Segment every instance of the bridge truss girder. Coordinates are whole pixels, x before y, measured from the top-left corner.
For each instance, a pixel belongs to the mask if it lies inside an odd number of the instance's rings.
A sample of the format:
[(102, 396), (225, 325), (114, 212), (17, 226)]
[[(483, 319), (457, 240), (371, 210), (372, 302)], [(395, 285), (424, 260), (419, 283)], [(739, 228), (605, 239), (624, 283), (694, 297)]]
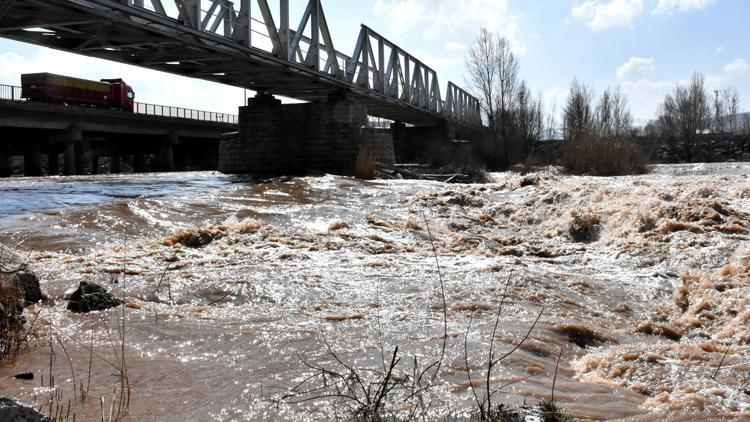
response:
[[(309, 0), (296, 30), (290, 27), (289, 0), (278, 0), (278, 26), (268, 0), (87, 0), (0, 0), (0, 36), (81, 54), (212, 81), (309, 101), (324, 100), (332, 91), (349, 90), (367, 105), (370, 115), (416, 124), (430, 124), (443, 119), (469, 128), (481, 125), (479, 101), (453, 83), (448, 84), (445, 100), (442, 99), (437, 72), (363, 24), (353, 55), (349, 57), (335, 49), (321, 0)], [(28, 32), (29, 27), (43, 27), (50, 32)]]

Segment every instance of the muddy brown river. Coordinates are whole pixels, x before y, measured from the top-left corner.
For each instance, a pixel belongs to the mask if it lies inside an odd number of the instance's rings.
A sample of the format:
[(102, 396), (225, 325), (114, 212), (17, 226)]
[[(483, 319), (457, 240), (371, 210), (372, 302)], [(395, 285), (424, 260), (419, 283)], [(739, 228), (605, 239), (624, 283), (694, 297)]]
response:
[[(657, 166), (650, 175), (614, 178), (569, 177), (550, 169), (526, 175), (499, 172), (486, 185), (452, 185), (422, 181), (362, 181), (335, 176), (282, 179), (262, 182), (210, 173), (192, 173), (0, 180), (0, 241), (27, 256), (50, 300), (26, 310), (33, 337), (19, 358), (0, 369), (0, 392), (66, 420), (109, 420), (111, 415), (134, 421), (292, 420), (348, 420), (368, 394), (352, 376), (374, 389), (388, 372), (393, 389), (382, 403), (384, 414), (402, 419), (427, 420), (469, 417), (476, 407), (474, 393), (483, 398), (490, 343), (497, 356), (519, 348), (495, 365), (489, 379), (495, 404), (533, 404), (552, 396), (557, 360), (562, 353), (553, 396), (574, 417), (597, 420), (720, 420), (750, 418), (750, 163)], [(125, 300), (125, 307), (83, 315), (68, 313), (64, 297), (82, 281), (98, 282)], [(34, 380), (14, 380), (13, 374), (33, 371)], [(398, 363), (388, 371), (396, 347)]]

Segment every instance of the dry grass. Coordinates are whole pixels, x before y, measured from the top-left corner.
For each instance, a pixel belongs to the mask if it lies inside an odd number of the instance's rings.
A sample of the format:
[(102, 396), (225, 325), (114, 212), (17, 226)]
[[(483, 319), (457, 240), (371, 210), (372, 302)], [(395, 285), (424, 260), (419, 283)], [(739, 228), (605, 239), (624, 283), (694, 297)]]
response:
[(7, 285), (0, 280), (0, 365), (16, 357), (24, 344), (25, 344), (26, 336), (24, 329), (24, 324), (19, 307), (19, 298), (23, 298), (23, 293), (20, 288)]
[(376, 164), (376, 158), (374, 153), (366, 148), (360, 147), (355, 166), (355, 177), (358, 179), (367, 180), (371, 180), (375, 178)]
[(566, 173), (573, 174), (586, 174), (600, 176), (616, 176), (634, 174), (642, 174), (647, 172), (647, 157), (640, 146), (631, 138), (604, 138), (590, 133), (580, 138), (566, 141), (563, 153), (562, 165)]

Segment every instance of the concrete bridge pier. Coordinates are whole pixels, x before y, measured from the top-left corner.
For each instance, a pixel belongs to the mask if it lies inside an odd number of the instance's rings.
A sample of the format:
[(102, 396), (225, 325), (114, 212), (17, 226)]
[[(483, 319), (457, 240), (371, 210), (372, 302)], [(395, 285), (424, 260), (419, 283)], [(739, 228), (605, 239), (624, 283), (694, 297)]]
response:
[(0, 145), (0, 177), (10, 177), (9, 151), (9, 147), (6, 143), (2, 142)]
[(179, 138), (178, 134), (174, 132), (170, 132), (166, 141), (162, 148), (162, 157), (161, 162), (162, 171), (169, 172), (175, 171), (175, 164), (174, 151), (175, 147), (179, 142)]
[(94, 175), (98, 175), (99, 174), (99, 170), (100, 164), (99, 155), (97, 151), (92, 149), (91, 152), (91, 159), (90, 157), (91, 169), (90, 174)]
[(41, 143), (35, 138), (26, 148), (24, 156), (24, 176), (37, 177), (42, 175), (41, 150)]
[(90, 141), (84, 139), (80, 142), (76, 143), (75, 148), (75, 166), (77, 175), (84, 175), (92, 173), (92, 154)]
[(59, 165), (59, 159), (58, 150), (55, 143), (50, 140), (47, 144), (48, 151), (47, 155), (48, 159), (48, 173), (50, 176), (54, 176), (58, 175), (60, 170)]
[(121, 173), (121, 157), (118, 153), (114, 151), (110, 151), (109, 156), (109, 170), (110, 174), (117, 174)]
[(76, 162), (76, 145), (82, 143), (82, 132), (80, 128), (76, 126), (70, 126), (66, 131), (64, 157), (64, 174), (69, 176), (76, 174), (77, 167)]
[(146, 172), (146, 157), (145, 153), (139, 151), (133, 154), (133, 173), (142, 173)]
[(275, 175), (303, 174), (313, 172), (326, 172), (348, 175), (353, 175), (359, 145), (362, 140), (367, 119), (367, 108), (344, 92), (336, 92), (328, 96), (328, 101), (302, 104), (283, 104), (271, 95), (260, 93), (239, 110), (239, 135), (221, 140), (219, 151), (219, 171), (230, 174), (252, 174)]

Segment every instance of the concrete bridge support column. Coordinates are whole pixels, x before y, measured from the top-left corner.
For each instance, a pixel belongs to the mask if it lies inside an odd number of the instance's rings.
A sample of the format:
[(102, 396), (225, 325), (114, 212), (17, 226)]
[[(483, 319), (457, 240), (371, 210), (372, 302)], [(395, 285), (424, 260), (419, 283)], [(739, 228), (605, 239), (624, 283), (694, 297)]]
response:
[(7, 143), (0, 143), (0, 177), (10, 177), (9, 153), (9, 149)]
[(146, 155), (142, 152), (136, 152), (133, 156), (133, 169), (134, 173), (142, 173), (146, 171)]
[(121, 158), (119, 154), (115, 152), (110, 152), (109, 157), (110, 168), (109, 170), (111, 174), (117, 174), (121, 172)]
[(48, 173), (50, 176), (54, 176), (58, 175), (60, 170), (59, 165), (59, 159), (58, 152), (54, 143), (50, 143), (49, 146), (50, 150), (48, 153)]
[(94, 150), (92, 150), (91, 153), (91, 172), (89, 172), (93, 175), (95, 175), (99, 174), (99, 165), (100, 167), (99, 157), (98, 153)]
[(80, 175), (89, 174), (91, 173), (92, 163), (92, 154), (91, 150), (90, 141), (83, 140), (76, 144), (75, 151), (76, 174)]
[(162, 155), (162, 171), (169, 172), (175, 171), (174, 148), (179, 142), (179, 138), (178, 134), (171, 131), (166, 142), (163, 146)]
[(260, 93), (248, 102), (248, 106), (240, 108), (238, 137), (221, 140), (219, 151), (219, 171), (231, 174), (261, 174), (268, 175), (291, 174), (303, 174), (309, 172), (327, 172), (339, 174), (353, 174), (359, 144), (362, 139), (367, 121), (366, 107), (344, 93), (334, 93), (324, 103), (290, 104), (284, 105), (272, 96)]
[(24, 157), (24, 175), (26, 176), (37, 177), (42, 175), (41, 154), (41, 145), (38, 140), (33, 140), (33, 143), (27, 147)]
[(80, 144), (82, 141), (82, 132), (80, 128), (76, 126), (72, 126), (67, 129), (65, 141), (64, 162), (64, 175), (76, 175), (76, 144)]

